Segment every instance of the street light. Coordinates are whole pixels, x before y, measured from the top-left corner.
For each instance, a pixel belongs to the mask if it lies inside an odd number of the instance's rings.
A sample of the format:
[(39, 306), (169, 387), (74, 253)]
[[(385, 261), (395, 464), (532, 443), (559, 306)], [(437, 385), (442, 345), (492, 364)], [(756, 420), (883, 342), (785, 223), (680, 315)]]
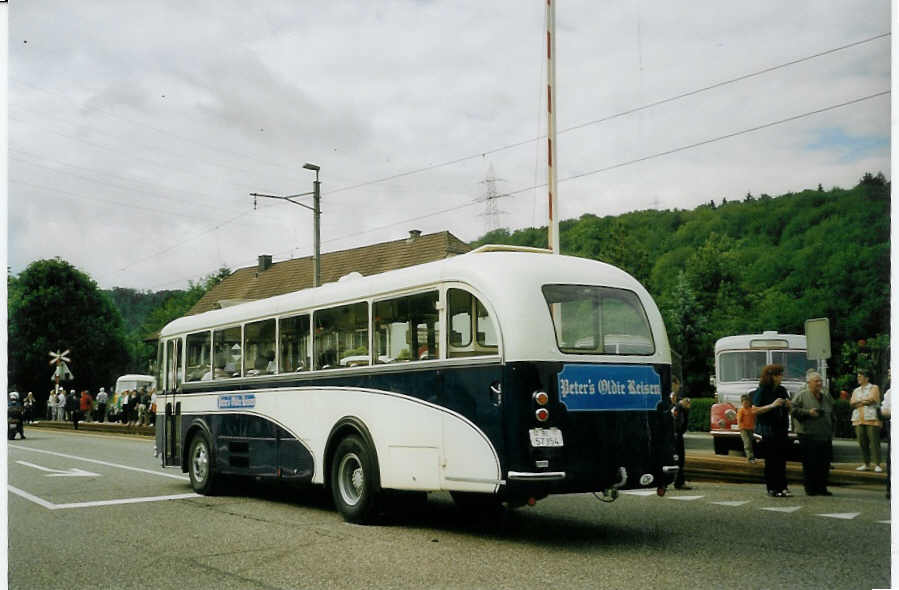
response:
[[(313, 269), (313, 287), (318, 287), (320, 283), (320, 185), (319, 176), (320, 166), (307, 162), (303, 166), (304, 169), (315, 171), (316, 175), (312, 192), (284, 196), (254, 193), (249, 194), (254, 197), (254, 208), (256, 203), (255, 199), (258, 197), (270, 198), (284, 200), (308, 209), (312, 210), (314, 215), (314, 246)], [(313, 207), (298, 202), (292, 199), (309, 195), (313, 195)]]
[(316, 287), (320, 285), (320, 183), (319, 176), (320, 166), (312, 163), (306, 162), (303, 166), (304, 169), (310, 170), (315, 172), (315, 178), (313, 190), (314, 237), (313, 279), (313, 286)]

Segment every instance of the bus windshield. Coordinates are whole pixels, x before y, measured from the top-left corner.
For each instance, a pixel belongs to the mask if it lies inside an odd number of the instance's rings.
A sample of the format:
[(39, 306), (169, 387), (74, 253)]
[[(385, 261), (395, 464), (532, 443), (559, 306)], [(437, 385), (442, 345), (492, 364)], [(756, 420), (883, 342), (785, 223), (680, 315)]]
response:
[(543, 291), (555, 329), (558, 347), (562, 352), (580, 354), (647, 355), (655, 353), (651, 331), (644, 309), (638, 298), (634, 293), (620, 289), (592, 286), (570, 285), (544, 285)]
[(804, 381), (807, 369), (817, 369), (817, 361), (807, 359), (806, 351), (774, 351), (772, 354), (772, 360), (774, 364), (778, 364), (784, 366), (784, 379), (791, 380)]
[(762, 370), (766, 363), (766, 355), (765, 351), (736, 351), (734, 352), (724, 352), (720, 354), (718, 359), (719, 371), (718, 379), (722, 382), (751, 381), (758, 381)]

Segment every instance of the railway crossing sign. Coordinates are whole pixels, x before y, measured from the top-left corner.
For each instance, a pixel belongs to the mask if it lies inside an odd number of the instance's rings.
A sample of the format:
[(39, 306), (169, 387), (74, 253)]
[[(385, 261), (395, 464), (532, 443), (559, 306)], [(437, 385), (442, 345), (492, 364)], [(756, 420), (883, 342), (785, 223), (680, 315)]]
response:
[(63, 352), (58, 351), (49, 353), (51, 359), (49, 364), (52, 366), (55, 365), (55, 368), (50, 378), (55, 381), (58, 387), (59, 380), (69, 380), (74, 378), (74, 377), (67, 364), (71, 359), (67, 356), (71, 351), (68, 349)]

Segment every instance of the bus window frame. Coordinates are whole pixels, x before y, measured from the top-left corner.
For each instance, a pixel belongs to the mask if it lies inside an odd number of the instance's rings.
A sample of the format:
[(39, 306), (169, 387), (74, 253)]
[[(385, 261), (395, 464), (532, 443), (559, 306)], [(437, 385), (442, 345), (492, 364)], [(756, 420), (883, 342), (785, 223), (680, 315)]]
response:
[[(472, 359), (488, 359), (498, 357), (503, 359), (503, 332), (501, 323), (490, 300), (469, 284), (455, 281), (448, 281), (440, 284), (441, 294), (441, 318), (445, 327), (440, 360), (457, 362)], [(474, 298), (474, 304), (470, 311), (472, 315), (471, 338), (467, 346), (454, 346), (450, 344), (450, 335), (452, 328), (450, 324), (449, 292), (452, 288), (463, 291)], [(457, 349), (484, 347), (478, 343), (477, 328), (479, 319), (477, 315), (477, 305), (478, 301), (487, 312), (496, 340), (496, 345), (488, 347), (494, 350), (480, 352), (476, 350), (468, 353), (451, 356), (451, 349)]]
[[(313, 309), (307, 309), (292, 311), (286, 314), (275, 316), (276, 322), (276, 340), (278, 363), (276, 375), (308, 374), (315, 370), (312, 365), (314, 353), (314, 328), (312, 319)], [(280, 361), (281, 351), (281, 322), (284, 320), (299, 318), (303, 316), (308, 317), (308, 330), (307, 334), (309, 339), (308, 343), (307, 356), (304, 360), (306, 368), (301, 371), (285, 371), (281, 365)]]

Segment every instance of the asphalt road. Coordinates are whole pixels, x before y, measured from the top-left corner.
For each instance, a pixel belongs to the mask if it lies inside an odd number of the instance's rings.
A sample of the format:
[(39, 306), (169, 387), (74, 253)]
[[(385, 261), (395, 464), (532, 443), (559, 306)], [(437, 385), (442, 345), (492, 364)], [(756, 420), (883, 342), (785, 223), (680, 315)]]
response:
[(185, 477), (178, 470), (161, 470), (153, 457), (151, 440), (31, 429), (28, 440), (9, 444), (9, 588), (236, 588), (648, 588), (887, 588), (890, 581), (890, 511), (881, 487), (854, 486), (835, 488), (831, 498), (797, 496), (789, 499), (768, 499), (761, 485), (700, 483), (691, 491), (670, 492), (665, 497), (625, 494), (612, 504), (601, 503), (588, 494), (550, 497), (531, 507), (478, 517), (459, 513), (447, 494), (432, 494), (425, 506), (393, 515), (374, 527), (344, 524), (323, 492), (259, 485), (235, 485), (225, 496), (195, 497)]

